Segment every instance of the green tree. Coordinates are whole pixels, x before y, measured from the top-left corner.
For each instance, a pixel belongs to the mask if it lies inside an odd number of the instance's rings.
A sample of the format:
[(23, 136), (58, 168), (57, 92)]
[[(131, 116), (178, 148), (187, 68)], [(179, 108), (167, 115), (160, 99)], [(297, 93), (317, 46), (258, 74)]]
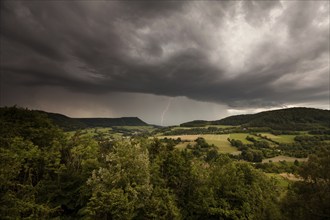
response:
[(181, 219), (181, 214), (179, 208), (177, 207), (176, 196), (171, 193), (169, 189), (159, 187), (155, 186), (152, 191), (152, 193), (149, 199), (145, 201), (145, 204), (144, 211), (140, 217), (140, 219), (165, 219), (163, 220), (171, 219), (175, 220), (176, 219)]
[(91, 175), (93, 170), (98, 169), (101, 165), (100, 161), (104, 160), (100, 152), (100, 148), (96, 141), (90, 137), (77, 135), (71, 138), (62, 149), (62, 165), (58, 177), (59, 187), (51, 189), (54, 195), (52, 201), (53, 204), (61, 207), (61, 216), (78, 218), (84, 215), (84, 211), (91, 194), (90, 190), (86, 183), (88, 179)]
[(89, 178), (88, 183), (92, 190), (92, 197), (91, 197), (87, 207), (87, 212), (91, 217), (101, 219), (131, 219), (137, 216), (142, 210), (143, 212), (144, 202), (149, 199), (152, 189), (150, 182), (150, 176), (148, 152), (147, 150), (142, 148), (137, 144), (133, 144), (129, 142), (121, 142), (123, 143), (118, 143), (113, 147), (113, 151), (106, 156), (106, 166), (93, 171), (92, 177)]
[(223, 159), (220, 164), (215, 164), (211, 167), (210, 182), (210, 189), (213, 193), (213, 199), (214, 203), (208, 208), (208, 213), (213, 216), (217, 216), (217, 218), (232, 219), (279, 219), (280, 217), (278, 195), (275, 183), (270, 180), (263, 174), (246, 163), (231, 162), (223, 164)]
[(305, 180), (296, 182), (290, 187), (286, 198), (283, 204), (283, 209), (289, 219), (330, 219), (330, 149), (323, 148), (314, 155), (310, 155), (308, 162), (302, 165), (299, 174)]
[(61, 166), (60, 162), (61, 158), (60, 149), (63, 147), (64, 137), (60, 130), (55, 126), (51, 122), (45, 115), (35, 111), (31, 111), (14, 107), (0, 109), (1, 132), (0, 139), (1, 173), (0, 175), (1, 179), (0, 184), (1, 188), (0, 201), (1, 206), (0, 213), (3, 219), (24, 218), (46, 218), (58, 212), (59, 208), (50, 202), (53, 196), (53, 192), (46, 189), (59, 187), (58, 177), (58, 173)]

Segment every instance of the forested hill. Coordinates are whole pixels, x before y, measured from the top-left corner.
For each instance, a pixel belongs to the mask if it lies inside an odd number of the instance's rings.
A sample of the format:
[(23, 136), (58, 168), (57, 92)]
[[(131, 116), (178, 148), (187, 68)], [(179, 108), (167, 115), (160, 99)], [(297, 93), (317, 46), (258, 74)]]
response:
[(85, 124), (89, 127), (102, 127), (121, 126), (145, 126), (149, 125), (137, 117), (124, 117), (120, 118), (77, 118), (75, 119)]
[(65, 130), (74, 130), (81, 129), (89, 127), (89, 128), (98, 127), (102, 127), (123, 126), (144, 126), (149, 125), (137, 117), (133, 117), (111, 118), (71, 118), (64, 115), (53, 113), (49, 113), (45, 112), (52, 121), (60, 127)]
[(71, 118), (67, 116), (60, 114), (56, 113), (52, 113), (41, 111), (37, 111), (46, 114), (54, 123), (64, 130), (68, 131), (73, 130), (88, 128), (99, 127), (125, 126), (144, 126), (148, 125), (148, 124), (137, 117), (133, 117), (111, 118)]
[[(330, 128), (330, 110), (325, 110), (310, 108), (290, 108), (284, 109), (261, 112), (256, 114), (252, 114), (232, 116), (220, 120), (212, 121), (205, 121), (203, 125), (228, 125), (237, 126), (262, 127), (268, 127), (277, 130), (309, 130), (321, 128)], [(194, 121), (181, 124), (181, 126), (196, 126)], [(201, 125), (200, 120), (198, 125)]]
[(64, 130), (68, 131), (82, 129), (89, 127), (84, 123), (74, 118), (71, 118), (61, 114), (55, 113), (51, 113), (40, 111), (40, 112), (45, 114), (46, 115), (57, 125)]

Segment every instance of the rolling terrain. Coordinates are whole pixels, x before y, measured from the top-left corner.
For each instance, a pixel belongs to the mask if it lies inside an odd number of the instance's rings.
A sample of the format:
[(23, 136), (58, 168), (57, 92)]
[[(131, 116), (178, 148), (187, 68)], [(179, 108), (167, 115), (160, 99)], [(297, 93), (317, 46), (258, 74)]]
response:
[[(137, 118), (111, 119), (82, 119), (70, 118), (59, 114), (47, 113), (14, 107), (0, 108), (0, 126), (1, 186), (2, 190), (0, 212), (4, 219), (98, 219), (104, 219), (115, 214), (120, 218), (124, 212), (129, 213), (124, 219), (136, 219), (128, 216), (140, 215), (138, 219), (180, 219), (323, 219), (308, 212), (302, 212), (304, 207), (311, 207), (327, 217), (330, 198), (326, 190), (329, 189), (330, 139), (326, 125), (322, 120), (307, 121), (319, 129), (306, 130), (284, 130), (276, 130), (269, 127), (246, 127), (247, 123), (231, 125), (201, 125), (197, 127), (161, 127), (149, 126)], [(297, 210), (297, 218), (289, 217)], [(255, 121), (262, 120), (255, 117)]]
[(325, 110), (310, 108), (289, 108), (287, 109), (283, 109), (270, 111), (266, 111), (254, 114), (230, 116), (226, 118), (220, 120), (210, 121), (194, 121), (181, 124), (180, 126), (185, 127), (196, 127), (212, 125), (229, 125), (233, 126), (254, 127), (267, 127), (276, 130), (308, 130), (330, 128), (330, 110)]

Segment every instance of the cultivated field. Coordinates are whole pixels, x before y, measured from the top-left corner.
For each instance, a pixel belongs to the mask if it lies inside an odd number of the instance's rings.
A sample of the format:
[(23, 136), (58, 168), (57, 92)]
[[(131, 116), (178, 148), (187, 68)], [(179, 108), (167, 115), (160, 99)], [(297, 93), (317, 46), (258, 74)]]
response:
[(251, 134), (245, 133), (231, 133), (230, 135), (229, 133), (229, 138), (232, 139), (239, 140), (244, 144), (251, 144), (253, 143), (247, 140), (246, 139), (247, 136), (252, 136)]
[(194, 144), (193, 140), (194, 141), (195, 140), (199, 137), (203, 137), (206, 141), (209, 144), (213, 144), (218, 147), (219, 152), (226, 153), (230, 153), (237, 152), (237, 148), (231, 146), (227, 139), (230, 135), (229, 134), (219, 135), (206, 134), (204, 135), (185, 135), (165, 136), (158, 136), (158, 138), (162, 139), (166, 137), (166, 138), (170, 138), (174, 139), (181, 138), (181, 140), (186, 141), (188, 141), (187, 142), (177, 145), (178, 148), (185, 148), (188, 144), (189, 143)]
[[(98, 133), (109, 134), (110, 131), (112, 131), (112, 128), (103, 128), (99, 127), (101, 128), (92, 128), (80, 130), (80, 131), (84, 136), (88, 136), (93, 137), (97, 135)], [(74, 135), (77, 131), (68, 131), (70, 132), (66, 132), (70, 137)]]
[(294, 137), (295, 139), (296, 135), (275, 135), (268, 133), (259, 133), (263, 136), (266, 136), (270, 138), (275, 141), (279, 142), (280, 143), (293, 143), (294, 141)]
[(308, 160), (308, 158), (300, 158), (285, 156), (275, 156), (277, 157), (263, 159), (262, 162), (263, 163), (268, 163), (269, 161), (276, 162), (284, 161), (289, 162), (294, 162), (296, 160), (300, 162), (304, 162)]
[(152, 126), (114, 126), (114, 128), (123, 129), (132, 130), (147, 131), (153, 131), (155, 128)]

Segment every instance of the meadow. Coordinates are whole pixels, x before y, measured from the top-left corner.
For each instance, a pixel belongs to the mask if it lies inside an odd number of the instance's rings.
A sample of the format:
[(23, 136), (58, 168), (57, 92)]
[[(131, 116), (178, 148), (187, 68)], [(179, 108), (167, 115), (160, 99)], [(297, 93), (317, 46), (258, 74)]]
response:
[(224, 153), (233, 153), (238, 151), (236, 147), (231, 146), (228, 140), (227, 139), (231, 136), (228, 134), (218, 135), (206, 134), (204, 135), (183, 135), (163, 136), (156, 137), (160, 139), (167, 138), (175, 139), (179, 138), (183, 141), (186, 141), (183, 143), (179, 143), (176, 147), (180, 149), (184, 149), (189, 143), (194, 145), (194, 140), (195, 140), (199, 137), (201, 137), (205, 139), (208, 144), (212, 145), (212, 144), (216, 146), (217, 147), (219, 152)]
[(251, 136), (250, 134), (246, 133), (231, 133), (229, 136), (230, 139), (240, 140), (243, 144), (251, 144), (253, 143), (247, 140), (246, 139), (247, 136)]
[(297, 161), (296, 160), (300, 162), (304, 162), (308, 160), (308, 158), (302, 158), (292, 157), (280, 155), (281, 156), (277, 156), (272, 158), (267, 158), (262, 160), (262, 163), (267, 163), (271, 161), (272, 162), (278, 162), (282, 161), (291, 162)]
[(276, 135), (268, 133), (258, 133), (262, 135), (262, 136), (266, 136), (274, 141), (281, 143), (293, 143), (294, 141), (294, 137), (295, 139), (296, 135)]

